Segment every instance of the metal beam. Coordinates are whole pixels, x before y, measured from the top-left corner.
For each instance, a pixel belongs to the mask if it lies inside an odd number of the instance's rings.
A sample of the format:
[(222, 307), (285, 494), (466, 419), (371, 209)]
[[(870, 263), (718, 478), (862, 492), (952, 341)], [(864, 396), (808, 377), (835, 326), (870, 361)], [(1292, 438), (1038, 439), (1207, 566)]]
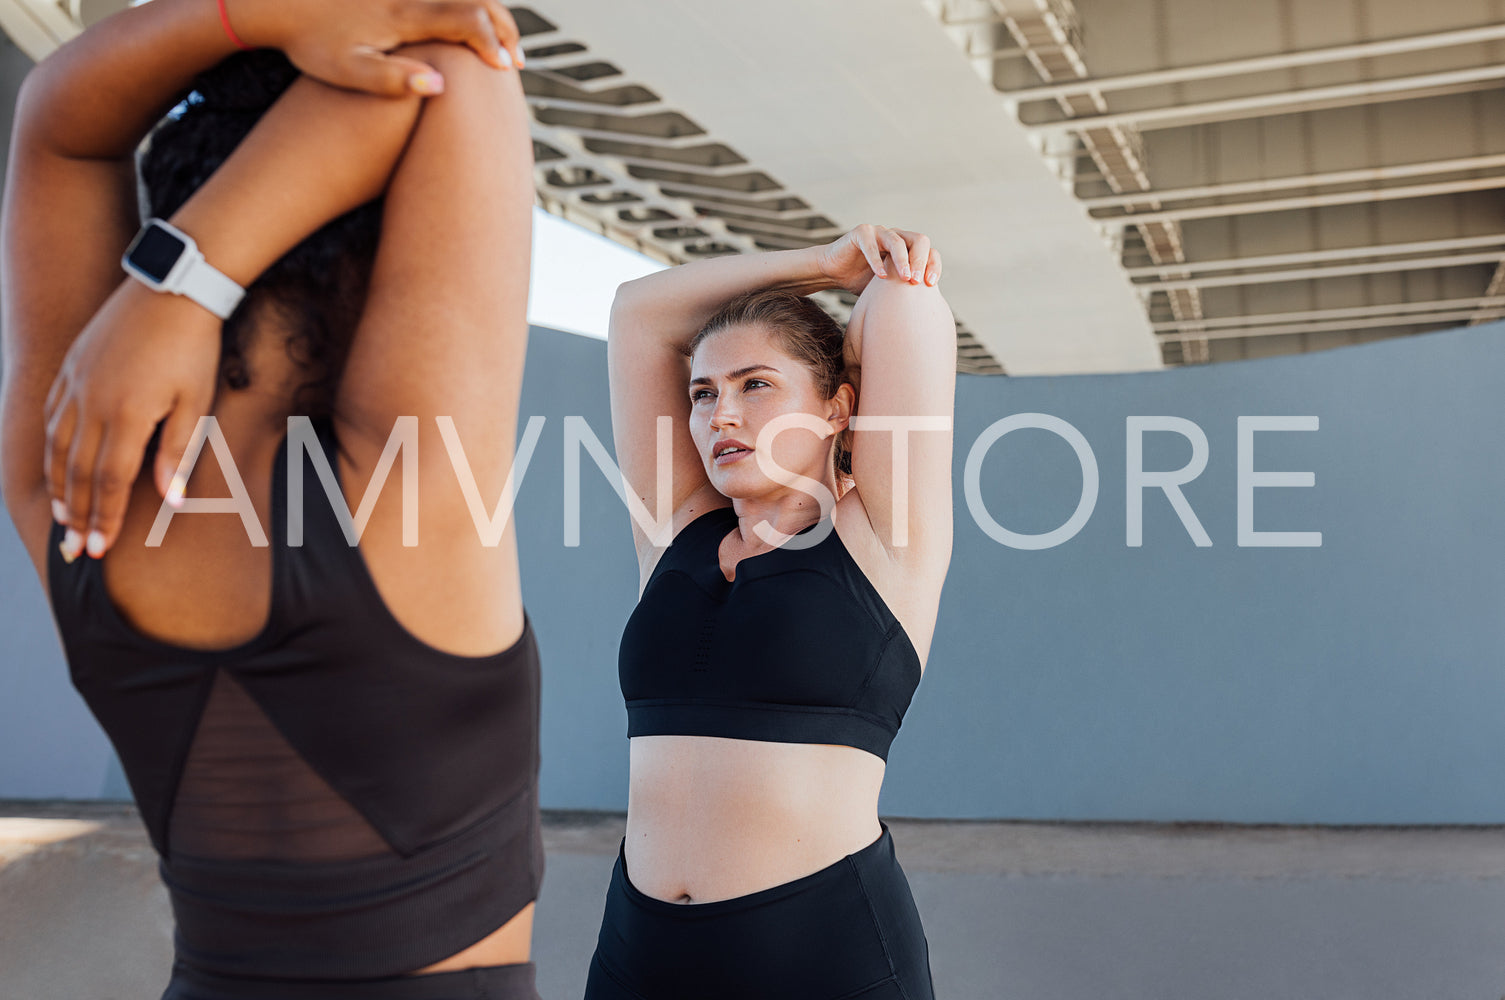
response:
[(1163, 202), (1279, 191), (1299, 188), (1370, 182), (1436, 174), (1505, 167), (1505, 153), (1481, 156), (1409, 163), (1332, 172), (1295, 175), (1177, 189), (1150, 190), (1080, 199), (1089, 209), (1119, 207), (1151, 201)]
[(1505, 175), (1417, 185), (1382, 188), (1278, 199), (1271, 199), (1141, 213), (1127, 213), (1110, 216), (1091, 216), (1092, 220), (1100, 224), (1133, 225), (1145, 222), (1210, 218), (1336, 205), (1401, 199), (1500, 188), (1505, 186)]
[[(655, 169), (670, 169), (699, 176), (710, 177), (736, 176), (758, 171), (753, 165), (746, 161), (713, 166), (709, 166), (681, 160), (658, 158), (610, 152), (598, 152), (593, 155), (606, 156), (625, 166), (640, 167)], [(717, 143), (707, 141), (704, 145), (716, 145)], [(814, 214), (807, 210), (805, 214)]]
[[(1486, 289), (1485, 294), (1486, 298), (1505, 295), (1505, 261), (1502, 261), (1496, 268)], [(1482, 309), (1480, 313), (1471, 319), (1468, 325), (1472, 326), (1485, 321)]]
[(961, 17), (952, 17), (943, 12), (938, 17), (939, 22), (945, 27), (952, 28), (979, 26), (993, 26), (1004, 25), (1008, 20), (1007, 16), (999, 14), (990, 14)]
[(1378, 273), (1387, 273), (1492, 263), (1505, 260), (1505, 249), (1499, 252), (1431, 257), (1397, 261), (1381, 261), (1365, 264), (1261, 272), (1253, 274), (1216, 276), (1157, 282), (1134, 283), (1135, 290), (1166, 291), (1183, 288), (1202, 288), (1274, 283)]
[(1344, 318), (1367, 318), (1376, 316), (1469, 309), (1483, 311), (1495, 308), (1505, 308), (1505, 296), (1486, 296), (1469, 298), (1335, 308), (1277, 313), (1246, 314), (1241, 316), (1208, 318), (1191, 321), (1168, 321), (1154, 324), (1155, 332), (1198, 332), (1204, 329), (1223, 329), (1303, 321), (1332, 320)]
[(1183, 262), (1175, 264), (1126, 268), (1125, 272), (1132, 278), (1157, 276), (1175, 278), (1191, 272), (1279, 266), (1349, 259), (1447, 251), (1505, 244), (1505, 233), (1488, 235), (1396, 244), (1363, 245), (1332, 249), (1281, 254)]
[(1118, 125), (1131, 125), (1142, 130), (1174, 127), (1178, 121), (1208, 117), (1225, 119), (1260, 116), (1268, 112), (1308, 103), (1347, 102), (1375, 97), (1386, 97), (1424, 89), (1469, 84), (1505, 78), (1505, 65), (1495, 64), (1457, 70), (1289, 91), (1280, 91), (1245, 97), (1198, 103), (1156, 107), (1023, 125), (1031, 133), (1062, 133)]
[[(718, 191), (714, 196), (702, 193), (695, 193), (689, 188), (676, 182), (655, 182), (669, 198), (682, 198), (697, 207), (713, 212), (720, 212), (764, 218), (775, 221), (786, 219), (806, 218), (820, 213), (809, 207), (780, 210), (756, 207), (744, 203), (752, 199), (741, 197), (734, 192)], [(792, 200), (794, 196), (782, 189), (770, 193), (766, 201)]]
[[(691, 134), (674, 137), (666, 137), (640, 133), (553, 123), (537, 123), (535, 118), (535, 123), (550, 128), (564, 129), (581, 137), (607, 139), (615, 141), (627, 141), (643, 145), (671, 149), (686, 149), (716, 141), (705, 133)], [(609, 112), (601, 111), (600, 113), (607, 117), (629, 118), (629, 116), (613, 115)], [(756, 168), (749, 166), (749, 172), (756, 172)]]
[[(664, 228), (677, 226), (692, 227), (702, 227), (707, 218), (715, 218), (729, 229), (739, 231), (744, 235), (757, 235), (760, 239), (766, 234), (769, 239), (781, 239), (799, 241), (804, 243), (828, 241), (843, 234), (846, 230), (838, 226), (811, 228), (782, 225), (775, 222), (756, 219), (714, 216), (692, 214), (672, 220), (618, 220), (614, 224), (631, 230)], [(633, 203), (630, 208), (646, 207), (640, 203)]]
[(1079, 94), (1104, 93), (1177, 83), (1193, 80), (1257, 73), (1299, 66), (1368, 58), (1406, 52), (1448, 47), (1505, 39), (1505, 23), (1468, 29), (1277, 54), (1215, 63), (1200, 64), (1105, 78), (1088, 78), (1064, 83), (1003, 92), (1003, 96), (1016, 101), (1048, 100)]
[[(717, 187), (701, 186), (679, 180), (646, 179), (641, 182), (657, 185), (675, 190), (675, 198), (683, 196), (688, 200), (697, 197), (703, 197), (707, 199), (772, 200), (793, 198), (797, 196), (781, 186), (759, 190), (746, 190), (727, 187)], [(816, 209), (806, 208), (798, 211), (805, 214), (812, 214)], [(735, 210), (734, 206), (723, 203), (720, 207)], [(748, 173), (761, 173), (756, 168), (750, 167)], [(662, 165), (650, 169), (668, 169)]]
[[(1477, 314), (1472, 310), (1431, 314), (1384, 317), (1360, 320), (1280, 325), (1208, 332), (1197, 335), (1208, 340), (1236, 339), (1241, 337), (1270, 336), (1288, 334), (1328, 332), (1440, 323), (1463, 323)], [(1156, 334), (1161, 342), (1181, 340), (1186, 335), (1178, 333)], [(1487, 320), (1505, 318), (1505, 308), (1493, 310), (1483, 318)]]
[(676, 110), (657, 100), (624, 105), (610, 104), (576, 100), (546, 95), (529, 95), (524, 98), (531, 108), (543, 110), (553, 109), (625, 118), (645, 117)]
[[(587, 167), (607, 177), (613, 189), (629, 191), (642, 200), (632, 203), (636, 207), (660, 207), (677, 215), (694, 219), (694, 209), (686, 203), (665, 198), (652, 182), (640, 180), (613, 166), (607, 158), (588, 153), (574, 130), (551, 126), (535, 121), (530, 124), (532, 137), (574, 154), (569, 163)], [(535, 168), (536, 187), (557, 203), (571, 206), (575, 213), (593, 218), (603, 233), (629, 245), (639, 242), (639, 238), (615, 219), (606, 217), (613, 209), (609, 206), (595, 206), (583, 200), (583, 195), (600, 189), (571, 190), (552, 187), (543, 180), (549, 170), (558, 167), (556, 163), (544, 163)], [(746, 253), (758, 251), (751, 240), (731, 232), (717, 219), (697, 220), (698, 224), (717, 238)]]

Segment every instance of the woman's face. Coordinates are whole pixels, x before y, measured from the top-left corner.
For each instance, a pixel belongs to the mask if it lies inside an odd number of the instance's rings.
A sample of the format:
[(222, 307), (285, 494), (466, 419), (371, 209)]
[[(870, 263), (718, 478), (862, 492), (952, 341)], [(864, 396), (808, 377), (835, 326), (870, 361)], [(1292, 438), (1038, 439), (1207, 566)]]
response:
[[(826, 483), (829, 478), (832, 435), (845, 428), (851, 409), (852, 388), (844, 385), (833, 399), (824, 398), (809, 367), (783, 351), (778, 337), (759, 325), (726, 328), (704, 339), (693, 355), (688, 390), (691, 405), (690, 430), (713, 487), (729, 498), (753, 498), (788, 488), (763, 473), (753, 452), (760, 449), (783, 469)], [(760, 443), (759, 435), (770, 421), (787, 414), (808, 414), (824, 424), (820, 433), (796, 426)], [(738, 442), (738, 450), (726, 450), (732, 441)]]

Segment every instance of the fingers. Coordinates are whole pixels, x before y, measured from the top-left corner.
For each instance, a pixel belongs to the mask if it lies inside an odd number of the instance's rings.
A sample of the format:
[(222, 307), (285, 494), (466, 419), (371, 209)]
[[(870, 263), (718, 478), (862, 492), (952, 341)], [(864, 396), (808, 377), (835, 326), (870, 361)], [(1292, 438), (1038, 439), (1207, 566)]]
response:
[[(62, 496), (60, 472), (66, 459), (66, 450), (71, 438), (71, 427), (62, 426), (60, 407), (69, 396), (68, 381), (64, 369), (55, 378), (44, 404), (43, 415), (46, 434), (43, 451), (43, 475), (49, 494), (52, 498), (53, 519), (59, 523), (66, 523), (66, 510), (61, 501)], [(55, 459), (55, 448), (60, 445), (62, 450), (56, 454), (61, 461)], [(57, 433), (63, 433), (66, 437), (58, 438)]]
[(54, 410), (47, 420), (47, 437), (43, 455), (43, 470), (48, 492), (52, 499), (54, 519), (65, 524), (69, 523), (66, 505), (68, 458), (72, 444), (77, 418), (77, 408), (69, 399)]
[(122, 418), (112, 422), (103, 429), (94, 471), (85, 551), (93, 558), (100, 558), (116, 542), (130, 498), (131, 488), (137, 478), (145, 449), (154, 429), (152, 421)]
[(498, 0), (485, 0), (487, 9), (491, 19), (496, 36), (510, 56), (512, 63), (516, 68), (521, 69), (525, 67), (525, 54), (522, 49), (520, 32), (510, 11)]
[(153, 480), (165, 501), (175, 508), (182, 507), (187, 470), (180, 472), (181, 463), (191, 444), (201, 416), (208, 413), (212, 403), (212, 395), (196, 401), (180, 400), (163, 423), (154, 465)]
[(85, 553), (94, 558), (101, 558), (117, 540), (147, 445), (156, 425), (154, 420), (122, 412), (106, 422), (84, 411), (76, 399), (64, 398), (49, 419), (43, 459), (54, 520), (68, 527), (60, 547), (65, 561), (71, 562)]
[(879, 231), (879, 240), (888, 253), (899, 278), (906, 281), (910, 279), (910, 268), (908, 247), (903, 237), (897, 232), (891, 229), (884, 228)]
[(908, 246), (909, 280), (911, 284), (917, 284), (924, 280), (926, 268), (931, 249), (929, 237), (923, 234), (899, 231), (901, 236), (905, 239)]
[(419, 60), (400, 56), (391, 56), (369, 47), (361, 47), (347, 53), (341, 63), (338, 84), (356, 90), (388, 97), (401, 97), (409, 95), (432, 96), (443, 92), (443, 78), (435, 69)]
[(938, 283), (941, 272), (940, 253), (932, 248), (929, 237), (922, 233), (866, 224), (855, 226), (847, 236), (862, 253), (877, 277), (888, 277), (882, 257), (888, 256), (896, 273), (901, 279), (913, 284), (924, 283), (932, 286)]
[(869, 224), (862, 224), (852, 230), (851, 235), (855, 243), (878, 277), (886, 277), (886, 272), (882, 260), (882, 249), (877, 237), (877, 228)]
[[(521, 54), (516, 49), (517, 29), (509, 13), (492, 9), (495, 5), (488, 0), (478, 3), (465, 0), (414, 0), (407, 13), (412, 18), (409, 41), (446, 41), (465, 45), (471, 48), (488, 64), (499, 69), (516, 63)], [(503, 43), (512, 42), (512, 50), (503, 50)]]
[[(64, 559), (71, 563), (84, 550), (89, 522), (94, 472), (99, 445), (102, 437), (102, 424), (85, 414), (80, 414), (72, 433), (70, 446), (63, 464), (63, 503), (67, 510), (68, 530), (61, 546)], [(99, 548), (97, 539), (91, 547)]]
[(907, 257), (910, 274), (907, 279), (912, 284), (923, 283), (930, 286), (938, 285), (942, 267), (940, 253), (931, 246), (931, 241), (926, 234), (905, 230), (893, 230), (904, 242), (907, 248)]
[(936, 286), (940, 280), (942, 267), (940, 252), (932, 248), (929, 255), (929, 259), (924, 272), (926, 285)]

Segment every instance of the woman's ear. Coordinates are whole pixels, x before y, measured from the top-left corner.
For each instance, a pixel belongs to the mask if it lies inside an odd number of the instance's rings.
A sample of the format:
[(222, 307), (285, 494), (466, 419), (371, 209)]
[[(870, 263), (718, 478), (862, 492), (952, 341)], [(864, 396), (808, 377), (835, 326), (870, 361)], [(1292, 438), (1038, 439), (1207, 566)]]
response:
[(856, 400), (856, 393), (853, 385), (844, 381), (838, 388), (837, 393), (831, 398), (827, 420), (832, 423), (836, 431), (844, 430), (848, 427), (855, 408)]

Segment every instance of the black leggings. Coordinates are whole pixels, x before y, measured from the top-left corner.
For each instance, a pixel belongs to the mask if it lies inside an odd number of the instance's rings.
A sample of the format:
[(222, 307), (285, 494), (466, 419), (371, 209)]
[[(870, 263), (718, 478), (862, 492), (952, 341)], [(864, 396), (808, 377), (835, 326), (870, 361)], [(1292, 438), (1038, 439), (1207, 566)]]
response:
[(540, 1000), (535, 985), (535, 964), (529, 962), (438, 973), (356, 981), (257, 979), (217, 976), (179, 964), (174, 966), (172, 978), (161, 1000)]
[(881, 836), (868, 846), (811, 875), (747, 895), (703, 904), (675, 904), (644, 895), (628, 879), (623, 847), (613, 869), (598, 944), (589, 972), (585, 1000), (769, 1000), (933, 1000), (927, 943), (906, 877), (897, 862), (889, 830), (883, 823)]

